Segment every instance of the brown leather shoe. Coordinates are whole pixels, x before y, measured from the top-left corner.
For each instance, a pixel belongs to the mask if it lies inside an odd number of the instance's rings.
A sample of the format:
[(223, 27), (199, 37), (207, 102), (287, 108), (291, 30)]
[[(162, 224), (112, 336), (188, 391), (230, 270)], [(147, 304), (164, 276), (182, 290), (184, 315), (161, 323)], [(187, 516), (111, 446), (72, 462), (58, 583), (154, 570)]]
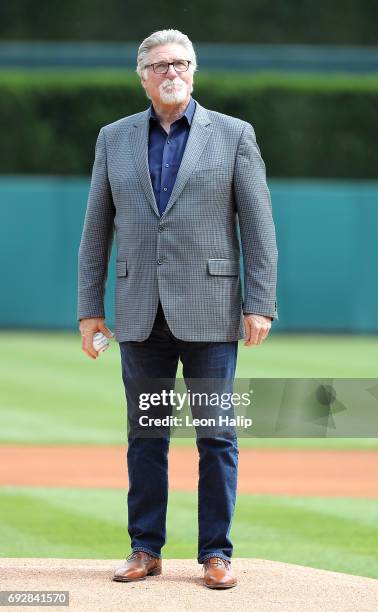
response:
[(153, 556), (143, 551), (135, 551), (130, 554), (123, 565), (116, 569), (113, 578), (114, 581), (119, 581), (124, 582), (142, 580), (146, 578), (146, 576), (151, 576), (160, 575), (162, 572), (162, 559)]
[(203, 562), (205, 572), (204, 575), (204, 583), (208, 588), (217, 589), (230, 588), (236, 586), (237, 580), (235, 576), (233, 576), (231, 569), (231, 562), (219, 557), (212, 557)]

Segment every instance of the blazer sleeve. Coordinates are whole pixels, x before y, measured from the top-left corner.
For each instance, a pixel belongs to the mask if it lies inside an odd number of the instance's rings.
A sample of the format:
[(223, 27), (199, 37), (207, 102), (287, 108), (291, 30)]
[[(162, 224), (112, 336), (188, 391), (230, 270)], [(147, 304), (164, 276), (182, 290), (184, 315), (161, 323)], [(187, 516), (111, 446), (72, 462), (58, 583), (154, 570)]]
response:
[(78, 256), (78, 294), (77, 319), (92, 317), (105, 317), (104, 302), (105, 288), (108, 271), (108, 266), (111, 253), (114, 233), (114, 223), (115, 209), (108, 177), (106, 144), (104, 131), (102, 127), (97, 138), (90, 188)]
[(257, 144), (254, 130), (251, 124), (246, 123), (239, 141), (235, 163), (234, 174), (234, 194), (239, 223), (244, 272), (244, 289), (243, 312), (269, 316), (273, 319), (278, 319), (278, 315), (276, 299), (276, 284), (278, 255), (270, 194), (266, 180), (266, 169)]

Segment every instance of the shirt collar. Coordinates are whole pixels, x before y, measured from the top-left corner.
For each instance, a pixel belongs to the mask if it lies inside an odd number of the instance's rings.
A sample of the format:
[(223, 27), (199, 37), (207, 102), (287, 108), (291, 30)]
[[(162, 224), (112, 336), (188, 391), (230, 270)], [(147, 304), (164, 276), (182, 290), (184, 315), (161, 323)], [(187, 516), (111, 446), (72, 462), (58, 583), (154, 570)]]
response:
[[(183, 114), (180, 118), (186, 117), (188, 124), (191, 125), (193, 118), (196, 106), (196, 103), (192, 97), (190, 97), (190, 100)], [(152, 103), (149, 108), (148, 116), (149, 120), (152, 119), (158, 120), (158, 119)]]

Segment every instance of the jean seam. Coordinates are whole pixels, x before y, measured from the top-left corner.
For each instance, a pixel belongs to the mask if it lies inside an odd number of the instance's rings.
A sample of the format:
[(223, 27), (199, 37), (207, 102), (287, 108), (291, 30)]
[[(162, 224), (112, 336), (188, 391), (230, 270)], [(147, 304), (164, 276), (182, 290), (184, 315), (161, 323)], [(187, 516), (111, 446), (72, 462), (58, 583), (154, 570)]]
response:
[(161, 558), (161, 555), (159, 555), (156, 553), (155, 553), (146, 547), (141, 546), (137, 546), (132, 548), (133, 552), (140, 551), (145, 552), (156, 558)]
[(204, 556), (198, 559), (198, 563), (202, 564), (208, 559), (212, 557), (218, 557), (228, 561), (231, 561), (231, 557), (229, 557), (223, 553), (215, 551), (212, 553), (208, 553)]

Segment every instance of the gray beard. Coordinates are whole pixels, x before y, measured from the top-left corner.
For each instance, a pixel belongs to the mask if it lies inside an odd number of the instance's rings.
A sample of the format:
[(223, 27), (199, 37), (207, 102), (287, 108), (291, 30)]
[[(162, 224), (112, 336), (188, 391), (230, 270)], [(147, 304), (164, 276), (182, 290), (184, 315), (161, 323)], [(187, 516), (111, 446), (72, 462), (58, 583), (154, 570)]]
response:
[(160, 90), (160, 98), (163, 103), (179, 103), (184, 101), (187, 95), (187, 91), (185, 87), (181, 89), (182, 90), (169, 92)]

